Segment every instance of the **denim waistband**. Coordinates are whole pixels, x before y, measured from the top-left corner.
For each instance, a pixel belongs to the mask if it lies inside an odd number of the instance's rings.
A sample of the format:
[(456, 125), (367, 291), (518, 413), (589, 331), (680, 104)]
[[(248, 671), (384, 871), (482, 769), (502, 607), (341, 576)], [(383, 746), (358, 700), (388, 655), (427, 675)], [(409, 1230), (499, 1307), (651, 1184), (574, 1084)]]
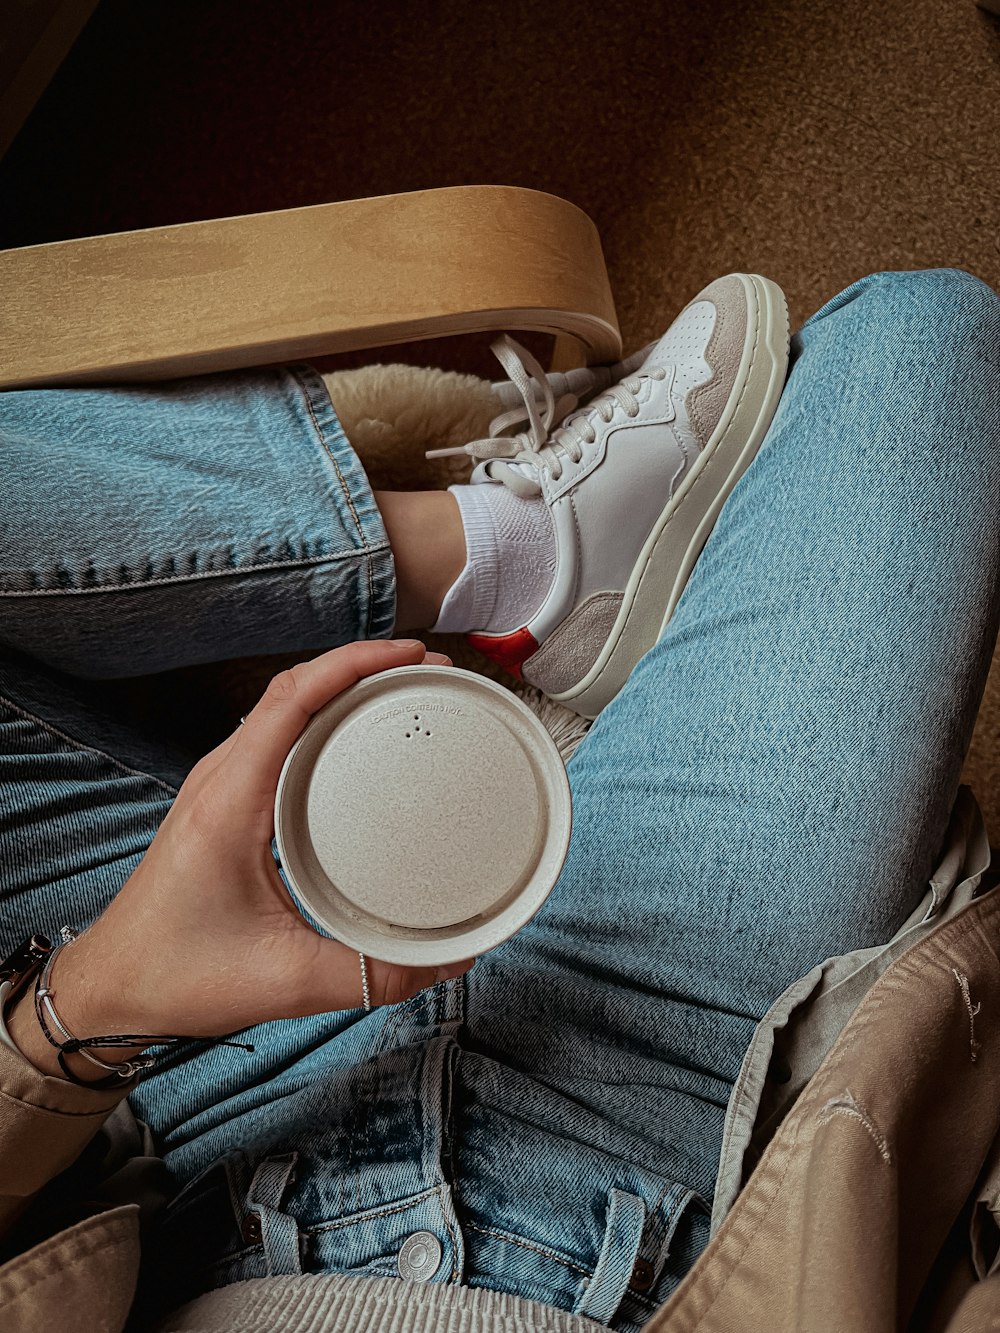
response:
[[(455, 987), (443, 1007), (412, 1006), (394, 1015), (373, 1056), (330, 1081), (320, 1080), (284, 1099), (280, 1134), (270, 1135), (271, 1105), (264, 1105), (229, 1125), (229, 1149), (185, 1186), (171, 1203), (151, 1251), (170, 1278), (171, 1303), (238, 1281), (285, 1274), (332, 1273), (467, 1285), (537, 1301), (625, 1330), (638, 1329), (672, 1289), (700, 1244), (703, 1203), (685, 1183), (669, 1180), (649, 1163), (649, 1147), (555, 1092), (460, 1045), (461, 989)], [(144, 1277), (145, 1298), (163, 1310), (164, 1290), (152, 1269)], [(189, 1286), (177, 1289), (177, 1273), (189, 1274)]]

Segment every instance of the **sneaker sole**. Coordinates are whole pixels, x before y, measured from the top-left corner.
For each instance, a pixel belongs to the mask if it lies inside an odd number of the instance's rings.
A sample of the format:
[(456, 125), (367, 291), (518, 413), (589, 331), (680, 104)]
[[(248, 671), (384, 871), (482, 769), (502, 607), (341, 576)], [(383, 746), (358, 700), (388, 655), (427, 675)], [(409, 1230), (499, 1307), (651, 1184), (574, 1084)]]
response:
[(728, 496), (757, 453), (773, 418), (786, 378), (789, 349), (789, 320), (785, 295), (775, 283), (761, 276), (740, 274), (747, 297), (748, 334), (737, 379), (726, 409), (704, 450), (667, 505), (647, 539), (630, 576), (616, 622), (592, 668), (573, 688), (549, 697), (585, 717), (594, 718), (614, 698), (643, 654), (658, 642), (674, 612), (691, 573)]

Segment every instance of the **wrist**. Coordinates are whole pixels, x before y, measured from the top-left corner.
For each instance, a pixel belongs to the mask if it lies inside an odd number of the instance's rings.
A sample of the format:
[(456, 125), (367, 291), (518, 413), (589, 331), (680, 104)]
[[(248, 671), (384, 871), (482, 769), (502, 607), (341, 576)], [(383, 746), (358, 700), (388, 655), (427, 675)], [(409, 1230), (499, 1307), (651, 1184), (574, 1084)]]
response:
[(94, 927), (59, 949), (49, 975), (48, 986), (60, 1019), (75, 1036), (82, 1038), (98, 1034), (116, 1034), (145, 1029), (145, 1020), (130, 1009), (126, 994), (133, 989), (124, 984), (122, 974), (113, 957), (108, 955)]
[[(67, 1034), (83, 1039), (95, 1036), (117, 1035), (130, 1029), (122, 1007), (104, 984), (112, 970), (99, 965), (85, 936), (59, 949), (53, 958), (46, 982), (51, 1004), (42, 1008), (43, 1025), (33, 983), (28, 986), (7, 1010), (7, 1030), (16, 1047), (33, 1066), (45, 1075), (65, 1079), (74, 1075), (84, 1082), (98, 1084), (114, 1071), (103, 1070), (81, 1052), (62, 1052), (66, 1067), (60, 1063), (60, 1047), (69, 1039)], [(127, 1046), (90, 1047), (91, 1055), (113, 1067), (142, 1053), (143, 1045), (131, 1044)]]

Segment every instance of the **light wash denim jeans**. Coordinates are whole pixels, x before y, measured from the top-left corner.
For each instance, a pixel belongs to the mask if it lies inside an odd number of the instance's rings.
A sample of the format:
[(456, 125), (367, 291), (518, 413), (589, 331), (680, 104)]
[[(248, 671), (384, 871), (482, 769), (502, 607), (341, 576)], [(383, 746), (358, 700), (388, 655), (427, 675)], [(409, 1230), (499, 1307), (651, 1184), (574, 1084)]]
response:
[[(495, 1288), (633, 1329), (669, 1294), (705, 1243), (725, 1108), (753, 1027), (783, 988), (825, 957), (888, 940), (922, 893), (943, 834), (988, 668), (1000, 606), (1000, 300), (968, 274), (943, 271), (868, 277), (830, 303), (795, 337), (789, 382), (762, 450), (726, 505), (666, 633), (597, 721), (569, 765), (575, 816), (570, 854), (553, 895), (534, 921), (469, 974), (393, 1008), (270, 1024), (255, 1031), (256, 1053), (187, 1050), (140, 1086), (131, 1102), (153, 1128), (179, 1190), (151, 1250), (162, 1256), (175, 1302), (202, 1288), (271, 1272), (395, 1273), (407, 1236), (410, 1275)], [(109, 713), (84, 677), (122, 676), (251, 653), (320, 648), (392, 631), (395, 599), (391, 550), (368, 484), (315, 373), (305, 368), (199, 379), (147, 388), (28, 391), (0, 395), (0, 439), (6, 483), (0, 501), (0, 719), (2, 942), (91, 920), (137, 865), (194, 756), (168, 749)]]

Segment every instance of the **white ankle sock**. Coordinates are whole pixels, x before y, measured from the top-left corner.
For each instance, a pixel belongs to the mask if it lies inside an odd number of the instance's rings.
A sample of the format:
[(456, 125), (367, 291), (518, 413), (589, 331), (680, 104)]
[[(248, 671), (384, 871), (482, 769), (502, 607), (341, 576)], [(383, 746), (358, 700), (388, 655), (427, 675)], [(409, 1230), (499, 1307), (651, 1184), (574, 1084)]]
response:
[(524, 499), (500, 484), (452, 485), (447, 490), (455, 496), (463, 521), (467, 554), (465, 567), (445, 597), (432, 633), (474, 631), (504, 633), (519, 629), (538, 610), (553, 581), (556, 559), (553, 521), (543, 498)]

